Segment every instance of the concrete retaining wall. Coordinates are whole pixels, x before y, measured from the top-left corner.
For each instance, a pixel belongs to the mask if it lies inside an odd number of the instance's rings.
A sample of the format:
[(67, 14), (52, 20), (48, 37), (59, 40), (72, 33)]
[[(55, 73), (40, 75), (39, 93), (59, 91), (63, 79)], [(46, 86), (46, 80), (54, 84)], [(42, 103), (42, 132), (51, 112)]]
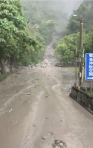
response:
[(81, 90), (80, 90), (76, 87), (72, 87), (71, 90), (71, 92), (69, 96), (75, 100), (85, 108), (92, 113), (93, 113), (93, 97), (90, 96), (85, 92)]

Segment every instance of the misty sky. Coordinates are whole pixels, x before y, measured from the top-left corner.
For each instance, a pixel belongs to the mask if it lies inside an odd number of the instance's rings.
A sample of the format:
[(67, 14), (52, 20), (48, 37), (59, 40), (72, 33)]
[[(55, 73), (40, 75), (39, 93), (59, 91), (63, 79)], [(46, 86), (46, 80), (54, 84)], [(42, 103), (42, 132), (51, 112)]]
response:
[[(70, 14), (74, 11), (72, 10), (76, 10), (79, 6), (84, 0), (28, 0), (33, 2), (36, 1), (37, 2), (42, 1), (40, 2), (45, 1), (47, 1), (48, 4), (48, 1), (51, 2), (57, 1), (55, 2), (60, 3), (61, 6), (61, 4), (64, 5), (64, 9), (67, 14), (72, 15)], [(21, 0), (21, 1), (22, 1), (23, 0)], [(24, 1), (25, 1), (26, 0), (24, 0)]]
[[(73, 12), (73, 10), (76, 10), (83, 1), (84, 0), (63, 0), (64, 4), (65, 4), (65, 8), (67, 12), (69, 15)], [(60, 0), (58, 0), (58, 1), (59, 1)], [(70, 13), (70, 14), (69, 14), (69, 13)]]

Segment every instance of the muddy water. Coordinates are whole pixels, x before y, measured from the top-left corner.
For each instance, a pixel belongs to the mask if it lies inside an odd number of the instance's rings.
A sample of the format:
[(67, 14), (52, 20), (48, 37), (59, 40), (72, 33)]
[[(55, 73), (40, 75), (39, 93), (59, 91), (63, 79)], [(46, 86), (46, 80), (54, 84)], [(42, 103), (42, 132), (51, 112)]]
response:
[[(74, 76), (72, 68), (65, 68), (53, 67), (53, 63), (57, 61), (52, 56), (54, 56), (53, 49), (50, 47), (53, 45), (49, 45), (46, 51), (45, 59), (45, 63), (41, 64), (37, 67), (32, 68), (30, 67), (26, 68), (11, 76), (7, 78), (7, 79), (0, 83), (0, 148), (50, 148), (54, 147), (59, 148), (93, 148), (93, 116), (68, 96), (68, 90), (74, 82)], [(56, 140), (61, 141), (60, 144), (54, 145)], [(49, 55), (51, 55), (50, 59)]]

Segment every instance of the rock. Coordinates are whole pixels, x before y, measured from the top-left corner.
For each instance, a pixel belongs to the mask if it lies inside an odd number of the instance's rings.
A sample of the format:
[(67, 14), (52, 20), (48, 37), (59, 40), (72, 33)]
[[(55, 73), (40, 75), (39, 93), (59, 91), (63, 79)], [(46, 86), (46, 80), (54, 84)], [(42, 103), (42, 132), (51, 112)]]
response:
[(49, 119), (49, 117), (46, 117), (46, 119)]
[(19, 100), (21, 100), (22, 99), (19, 95)]
[(9, 111), (9, 114), (12, 110), (11, 108)]
[(35, 123), (34, 125), (33, 123), (33, 127), (36, 127)]
[(52, 146), (54, 148), (57, 146), (53, 143)]
[(54, 140), (54, 143), (52, 145), (53, 148), (67, 148), (67, 145), (65, 144), (66, 143), (60, 140)]
[(18, 122), (16, 121), (13, 123), (16, 124)]
[(63, 143), (58, 144), (61, 145), (59, 146), (63, 148), (64, 144), (63, 146)]
[(26, 95), (30, 95), (30, 93), (26, 93)]
[(42, 137), (43, 140), (46, 140), (46, 137)]
[(54, 132), (50, 132), (50, 133), (53, 137), (54, 133)]
[(59, 121), (62, 122), (62, 120)]

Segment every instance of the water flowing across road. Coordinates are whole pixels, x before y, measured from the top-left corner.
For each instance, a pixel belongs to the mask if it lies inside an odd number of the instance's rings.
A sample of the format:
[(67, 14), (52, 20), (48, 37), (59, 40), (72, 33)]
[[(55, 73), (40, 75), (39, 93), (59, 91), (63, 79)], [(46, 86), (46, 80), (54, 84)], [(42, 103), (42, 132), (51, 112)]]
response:
[(10, 76), (7, 79), (0, 83), (0, 148), (67, 148), (93, 148), (93, 116), (68, 96), (68, 91), (71, 86), (74, 82), (73, 68), (67, 68), (55, 67), (56, 60), (54, 54), (54, 50), (52, 46), (54, 44), (50, 44), (46, 50), (45, 59), (43, 62), (32, 68), (30, 66), (21, 70), (17, 73)]

